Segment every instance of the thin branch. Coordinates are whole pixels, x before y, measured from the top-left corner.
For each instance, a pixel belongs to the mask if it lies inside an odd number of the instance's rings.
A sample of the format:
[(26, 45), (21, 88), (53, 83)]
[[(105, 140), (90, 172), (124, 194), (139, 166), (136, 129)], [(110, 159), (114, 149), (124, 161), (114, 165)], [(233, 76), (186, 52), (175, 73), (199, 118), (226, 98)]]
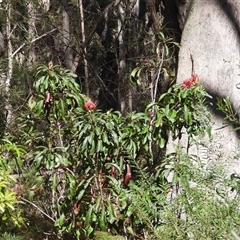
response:
[[(51, 33), (57, 30), (57, 28), (53, 29), (52, 30), (45, 33), (38, 37), (33, 39), (32, 41), (31, 41), (27, 43), (31, 44), (46, 36)], [(16, 50), (15, 51), (12, 55), (13, 58), (23, 47), (26, 47), (24, 46), (28, 44), (26, 43), (24, 43)]]
[(13, 33), (14, 30), (16, 29), (17, 25), (16, 23), (9, 34), (8, 38), (10, 38)]
[(94, 25), (88, 37), (85, 42), (83, 42), (81, 47), (82, 48), (78, 49), (78, 52), (74, 60), (73, 65), (71, 70), (74, 74), (75, 73), (78, 65), (80, 61), (82, 56), (82, 52), (91, 41), (98, 27), (102, 22), (102, 21), (108, 14), (112, 8), (118, 6), (121, 2), (123, 0), (115, 0), (115, 1), (111, 3), (104, 9), (103, 13), (99, 16)]
[[(164, 61), (164, 54), (165, 56), (164, 45), (162, 48), (161, 55), (162, 53), (160, 63), (157, 76), (155, 81), (152, 86), (151, 91), (152, 102), (154, 103), (156, 102), (156, 98), (158, 85), (160, 79), (160, 75), (162, 70), (162, 66)], [(155, 110), (153, 105), (152, 108), (152, 113), (150, 117), (150, 134), (149, 147), (152, 159), (152, 164), (154, 164), (153, 154), (152, 145), (152, 136), (151, 129), (152, 131), (153, 122), (154, 122), (156, 118), (156, 115)]]
[(55, 220), (47, 214), (35, 204), (26, 199), (22, 197), (19, 198), (25, 202), (29, 203), (30, 204), (36, 208), (38, 210), (45, 216), (51, 220), (55, 223)]
[[(89, 77), (88, 66), (88, 62), (86, 58), (87, 51), (86, 46), (85, 46), (83, 50), (84, 64), (85, 80), (86, 91), (86, 95), (89, 96)], [(83, 1), (81, 0), (79, 0), (79, 7), (80, 17), (80, 21), (82, 36), (82, 42), (84, 42), (86, 41), (85, 30), (84, 18), (83, 7)]]
[(164, 59), (165, 52), (164, 49), (164, 45), (162, 48), (162, 53), (161, 60), (159, 68), (157, 77), (155, 82), (155, 86), (153, 87), (155, 87), (153, 97), (153, 101), (155, 104), (156, 99), (158, 84), (160, 76), (161, 70), (162, 72), (162, 67)]

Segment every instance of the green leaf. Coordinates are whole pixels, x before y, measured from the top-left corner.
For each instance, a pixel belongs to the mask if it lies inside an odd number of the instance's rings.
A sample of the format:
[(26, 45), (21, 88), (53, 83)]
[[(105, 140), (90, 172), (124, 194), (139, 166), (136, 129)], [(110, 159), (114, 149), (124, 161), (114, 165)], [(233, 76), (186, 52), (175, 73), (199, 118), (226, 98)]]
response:
[(86, 190), (89, 186), (92, 180), (95, 176), (94, 174), (93, 176), (86, 180), (83, 180), (78, 186), (78, 188), (82, 186), (83, 184), (84, 183), (85, 183), (82, 190), (79, 192), (77, 198), (79, 202), (82, 198)]
[(164, 33), (161, 31), (160, 30), (159, 34), (162, 40), (163, 38), (164, 40), (165, 36)]
[(188, 108), (184, 103), (184, 119), (187, 124), (189, 123), (189, 112)]
[(97, 143), (96, 153), (97, 152), (99, 152), (103, 150), (103, 147), (102, 140), (98, 140)]
[(67, 175), (70, 185), (75, 185), (76, 183), (75, 177), (72, 175), (73, 174), (68, 172)]
[(63, 99), (60, 100), (61, 108), (60, 107), (61, 111), (61, 115), (63, 118), (66, 114), (66, 108), (65, 103)]
[(44, 92), (49, 88), (49, 76), (45, 76), (47, 77), (45, 78), (43, 84), (44, 88), (39, 89), (41, 90), (39, 91)]
[(169, 54), (169, 49), (167, 45), (168, 44), (164, 44), (165, 54), (167, 58)]
[(89, 226), (91, 224), (91, 220), (93, 208), (93, 205), (90, 205), (86, 215), (85, 224), (85, 226)]
[(106, 168), (110, 169), (112, 166), (116, 168), (119, 173), (121, 173), (121, 169), (119, 165), (115, 163), (106, 163)]
[[(15, 210), (14, 206), (10, 203), (8, 202), (6, 202), (6, 206), (13, 211)], [(6, 199), (9, 201), (13, 201), (15, 199)]]
[(90, 154), (94, 154), (96, 151), (95, 145), (95, 141), (93, 140), (92, 139), (91, 143), (90, 147), (91, 145)]
[(169, 117), (170, 109), (169, 105), (166, 105), (164, 111), (165, 109), (165, 114), (168, 119)]
[(85, 192), (85, 189), (82, 189), (79, 193), (77, 197), (78, 201), (81, 200)]
[(55, 173), (53, 174), (52, 187), (54, 192), (57, 192), (57, 187), (58, 183), (57, 178), (57, 173)]
[(63, 225), (65, 221), (65, 215), (63, 214), (61, 214), (60, 218), (59, 218), (55, 221), (54, 226), (57, 226), (55, 227), (59, 226), (59, 227), (63, 226)]
[(114, 209), (114, 208), (110, 201), (108, 201), (108, 222), (111, 224), (113, 224), (117, 217), (115, 212)]
[(190, 89), (185, 88), (187, 89), (184, 88), (179, 94), (179, 98), (182, 99), (180, 98), (185, 99), (187, 97), (189, 90)]
[(112, 132), (112, 138), (114, 143), (117, 144), (119, 141), (119, 137), (116, 132), (112, 131), (111, 134)]
[(142, 70), (145, 68), (143, 67), (137, 67), (131, 72), (130, 77), (130, 81), (134, 86), (139, 85), (140, 85), (140, 82), (138, 80)]
[[(89, 237), (94, 230), (94, 228), (93, 227), (89, 225), (87, 228), (87, 234)], [(79, 235), (80, 237), (80, 234)], [(80, 238), (79, 237), (79, 239), (80, 239)]]
[(166, 140), (164, 138), (160, 138), (160, 142), (159, 146), (160, 148), (164, 148), (166, 143)]
[(163, 117), (162, 113), (158, 112), (157, 113), (155, 126), (156, 126), (158, 129), (159, 125), (160, 127), (163, 122)]
[(113, 186), (118, 186), (119, 185), (119, 181), (115, 178), (111, 176), (107, 176), (105, 177), (111, 180), (110, 184)]
[(174, 108), (173, 110), (171, 110), (169, 115), (169, 119), (173, 124), (176, 120), (177, 114), (177, 112)]
[(106, 231), (107, 229), (106, 223), (106, 219), (105, 214), (106, 216), (106, 210), (104, 205), (101, 210), (101, 213), (99, 221), (99, 225), (102, 231)]
[(108, 144), (109, 143), (108, 136), (106, 132), (103, 132), (102, 138), (103, 142)]
[(95, 212), (98, 212), (100, 208), (102, 197), (100, 196), (99, 195), (94, 206), (95, 210)]
[(0, 206), (0, 210), (3, 214), (5, 212), (5, 208), (1, 205)]

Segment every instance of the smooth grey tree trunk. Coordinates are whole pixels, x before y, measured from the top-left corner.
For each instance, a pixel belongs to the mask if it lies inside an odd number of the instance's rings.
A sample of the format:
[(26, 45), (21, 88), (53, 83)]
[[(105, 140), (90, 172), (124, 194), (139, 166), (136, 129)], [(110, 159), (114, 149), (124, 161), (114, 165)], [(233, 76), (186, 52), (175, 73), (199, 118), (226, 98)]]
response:
[[(201, 84), (206, 88), (208, 92), (215, 96), (224, 97), (229, 97), (236, 108), (240, 106), (240, 91), (236, 88), (236, 84), (240, 83), (240, 48), (238, 31), (239, 23), (232, 21), (229, 17), (224, 9), (227, 6), (221, 6), (217, 0), (193, 0), (193, 3), (189, 11), (189, 15), (183, 31), (179, 56), (179, 61), (178, 76), (177, 83), (189, 77), (192, 73), (192, 70), (199, 75)], [(230, 1), (234, 9), (235, 20), (239, 19), (240, 15), (240, 2), (235, 0)], [(192, 66), (191, 55), (193, 60), (193, 64)], [(238, 29), (234, 24), (238, 25)]]
[[(239, 112), (238, 108), (240, 105), (240, 91), (236, 86), (240, 81), (240, 27), (239, 23), (240, 15), (240, 1), (236, 0), (221, 1), (215, 0), (193, 0), (189, 6), (190, 8), (186, 10), (187, 14), (183, 30), (179, 55), (179, 59), (177, 83), (181, 83), (185, 79), (190, 77), (192, 73), (198, 74), (200, 79), (199, 85), (201, 83), (214, 98), (221, 97), (229, 97), (236, 111)], [(216, 151), (215, 153), (219, 152), (219, 158), (226, 167), (228, 173), (236, 172), (240, 173), (240, 166), (239, 161), (236, 157), (239, 150), (239, 139), (232, 127), (223, 127), (226, 122), (223, 117), (218, 115), (213, 110), (213, 138), (211, 141), (204, 138), (205, 144), (202, 149), (196, 149), (196, 146), (189, 149), (190, 152), (198, 154), (204, 158), (210, 160), (212, 153), (206, 158), (206, 152)], [(186, 139), (183, 138), (179, 144), (186, 148)]]

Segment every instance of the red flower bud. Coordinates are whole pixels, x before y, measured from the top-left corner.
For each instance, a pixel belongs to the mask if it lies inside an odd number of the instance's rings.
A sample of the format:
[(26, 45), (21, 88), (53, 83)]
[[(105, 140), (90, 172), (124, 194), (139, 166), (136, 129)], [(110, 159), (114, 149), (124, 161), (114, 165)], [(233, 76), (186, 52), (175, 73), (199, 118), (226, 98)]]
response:
[(96, 109), (96, 105), (91, 101), (90, 100), (84, 104), (86, 110), (88, 111), (92, 111)]
[(130, 181), (132, 176), (131, 171), (130, 165), (128, 164), (126, 164), (126, 174), (124, 178), (124, 185), (127, 186), (128, 185)]

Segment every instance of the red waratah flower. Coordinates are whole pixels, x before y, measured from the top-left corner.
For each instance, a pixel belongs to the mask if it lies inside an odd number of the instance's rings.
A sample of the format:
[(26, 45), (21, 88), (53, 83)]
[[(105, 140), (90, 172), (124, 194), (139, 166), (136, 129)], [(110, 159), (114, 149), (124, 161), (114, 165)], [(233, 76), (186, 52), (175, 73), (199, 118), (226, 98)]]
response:
[(84, 104), (86, 110), (88, 111), (92, 111), (96, 109), (96, 107), (95, 103), (94, 103), (90, 100), (88, 101)]
[(192, 77), (192, 85), (194, 86), (198, 84), (199, 78), (197, 74), (193, 74)]
[(181, 85), (182, 87), (186, 88), (190, 88), (192, 85), (192, 81), (190, 77), (189, 79), (185, 79)]
[(192, 74), (191, 78), (187, 79), (186, 79), (182, 82), (181, 86), (185, 88), (190, 88), (197, 85), (199, 80), (199, 78), (197, 74)]

